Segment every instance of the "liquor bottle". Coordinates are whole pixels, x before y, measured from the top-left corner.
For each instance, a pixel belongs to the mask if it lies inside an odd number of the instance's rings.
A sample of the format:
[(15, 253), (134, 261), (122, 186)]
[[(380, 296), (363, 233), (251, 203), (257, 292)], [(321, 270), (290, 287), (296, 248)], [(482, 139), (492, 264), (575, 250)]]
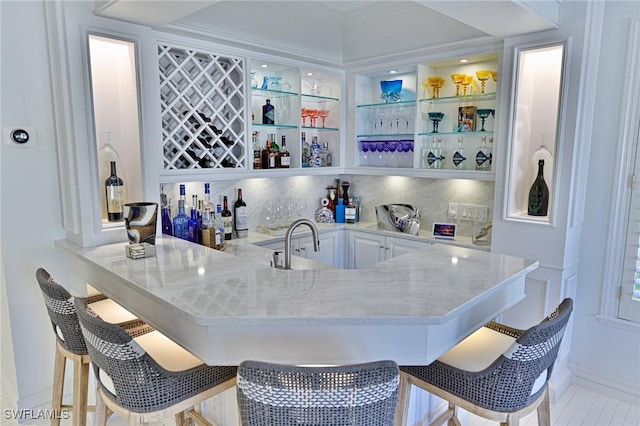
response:
[(263, 124), (266, 124), (271, 125), (275, 124), (275, 109), (273, 105), (271, 105), (270, 99), (266, 99), (266, 103), (262, 107), (263, 120)]
[(162, 232), (163, 234), (172, 236), (173, 234), (173, 230), (172, 223), (170, 215), (170, 211), (169, 207), (165, 206), (166, 207), (162, 207)]
[(354, 203), (353, 199), (350, 198), (348, 203), (345, 208), (345, 222), (348, 223), (355, 223), (356, 221), (356, 207)]
[(210, 184), (205, 182), (204, 187), (204, 203), (203, 207), (205, 210), (208, 206), (209, 208), (211, 213), (215, 212), (214, 211), (215, 206), (211, 200), (210, 188)]
[(200, 243), (207, 247), (213, 247), (212, 241), (213, 241), (212, 235), (213, 233), (213, 222), (211, 214), (211, 207), (208, 205), (204, 207), (202, 215), (202, 221), (200, 227)]
[(338, 198), (338, 203), (335, 207), (335, 219), (336, 223), (345, 223), (345, 211), (346, 207), (343, 203), (343, 199), (342, 198)]
[(465, 162), (466, 158), (464, 154), (464, 148), (462, 147), (463, 139), (462, 137), (458, 137), (458, 146), (455, 150), (452, 156), (452, 160), (455, 169), (462, 170), (466, 169), (466, 164)]
[(105, 191), (108, 222), (115, 222), (124, 220), (123, 213), (123, 195), (124, 183), (122, 179), (117, 176), (116, 167), (116, 162), (111, 160), (110, 165), (111, 174), (105, 181)]
[(491, 153), (487, 144), (487, 137), (483, 135), (481, 139), (481, 143), (479, 147), (476, 152), (475, 161), (475, 169), (483, 171), (491, 171)]
[(232, 240), (232, 235), (233, 221), (232, 214), (228, 207), (228, 200), (227, 196), (223, 196), (223, 208), (221, 214), (222, 219), (224, 228), (224, 240)]
[(238, 188), (238, 197), (234, 204), (234, 230), (236, 238), (244, 238), (248, 236), (248, 210), (246, 204), (243, 199), (242, 194), (242, 189)]
[(356, 195), (354, 195), (353, 200), (354, 205), (356, 210), (355, 215), (355, 222), (359, 222), (360, 221), (361, 211), (361, 205), (359, 199), (360, 198)]
[(544, 160), (540, 159), (538, 162), (538, 174), (530, 189), (528, 197), (528, 214), (532, 216), (545, 216), (548, 214), (549, 190), (544, 178)]
[(321, 161), (320, 154), (321, 148), (317, 140), (317, 136), (313, 136), (309, 151), (308, 166), (311, 167), (318, 167), (321, 165)]
[(309, 145), (306, 141), (306, 133), (302, 131), (301, 136), (302, 153), (301, 156), (301, 167), (309, 167), (308, 160), (310, 150), (310, 146)]
[(329, 149), (328, 142), (323, 142), (323, 146), (321, 152), (320, 150), (321, 166), (326, 167), (331, 167), (332, 165), (332, 151)]
[(224, 223), (222, 219), (222, 206), (219, 204), (217, 204), (216, 209), (216, 214), (213, 219), (214, 225), (214, 235), (215, 233), (214, 240), (214, 248), (219, 249), (223, 248), (224, 234), (225, 234), (224, 229)]
[(266, 169), (270, 168), (269, 165), (269, 156), (271, 149), (271, 142), (268, 138), (265, 145), (265, 148), (261, 150), (261, 165), (262, 169)]
[(437, 169), (442, 168), (442, 159), (441, 138), (434, 137), (432, 142), (429, 147), (423, 146), (422, 151), (422, 168)]
[(185, 185), (181, 183), (180, 188), (180, 198), (178, 204), (178, 214), (174, 217), (173, 222), (173, 235), (179, 238), (189, 240), (188, 223), (189, 219), (186, 215), (185, 210)]
[(276, 133), (271, 133), (269, 139), (271, 142), (271, 150), (269, 154), (269, 168), (280, 168), (279, 158), (279, 154), (280, 148), (276, 141)]
[(255, 131), (257, 132), (253, 132), (252, 137), (253, 159), (253, 170), (262, 169), (262, 161), (261, 148), (259, 142), (259, 132)]
[(200, 243), (200, 226), (197, 217), (197, 208), (192, 207), (190, 213), (190, 218), (188, 221), (188, 240), (195, 243)]
[(286, 136), (282, 134), (281, 141), (281, 146), (279, 152), (279, 167), (282, 168), (290, 168), (291, 159), (290, 154), (286, 147)]

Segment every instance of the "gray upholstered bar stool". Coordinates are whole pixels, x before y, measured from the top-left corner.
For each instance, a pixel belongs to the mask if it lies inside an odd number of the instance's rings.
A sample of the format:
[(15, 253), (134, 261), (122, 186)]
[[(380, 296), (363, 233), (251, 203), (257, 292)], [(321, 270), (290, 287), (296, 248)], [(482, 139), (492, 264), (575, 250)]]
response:
[(301, 367), (253, 361), (245, 361), (238, 366), (237, 395), (242, 426), (284, 426), (303, 425), (326, 426), (393, 426), (399, 379), (398, 367), (394, 361), (384, 361), (332, 367)]
[[(54, 377), (52, 407), (57, 415), (52, 417), (51, 425), (59, 425), (61, 409), (68, 409), (73, 412), (73, 425), (85, 425), (87, 411), (94, 408), (87, 406), (89, 357), (77, 318), (72, 295), (62, 286), (55, 281), (45, 269), (39, 268), (36, 272), (36, 278), (39, 284), (53, 329), (56, 336), (56, 351), (54, 369)], [(103, 295), (96, 295), (89, 300), (93, 309), (98, 312), (110, 322), (121, 324), (129, 328), (143, 327), (145, 324), (128, 311)], [(67, 360), (73, 362), (73, 400), (72, 405), (63, 405), (64, 380)]]
[(105, 425), (111, 411), (128, 420), (131, 425), (159, 420), (168, 416), (175, 416), (176, 424), (180, 426), (186, 422), (186, 415), (204, 425), (212, 425), (194, 408), (205, 400), (235, 386), (237, 366), (209, 366), (156, 330), (134, 338), (119, 326), (106, 322), (95, 313), (85, 299), (76, 298), (74, 302), (81, 327), (98, 384), (96, 395), (96, 425)]
[(526, 330), (519, 330), (493, 322), (487, 324), (428, 366), (401, 366), (400, 402), (398, 408), (397, 425), (406, 425), (410, 385), (415, 385), (449, 402), (449, 410), (431, 423), (438, 426), (448, 419), (448, 425), (460, 425), (457, 415), (458, 407), (490, 420), (499, 421), (501, 425), (518, 425), (519, 418), (537, 410), (538, 425), (550, 425), (550, 412), (548, 392), (548, 385), (563, 335), (572, 311), (573, 301), (567, 298), (547, 317), (540, 323)]

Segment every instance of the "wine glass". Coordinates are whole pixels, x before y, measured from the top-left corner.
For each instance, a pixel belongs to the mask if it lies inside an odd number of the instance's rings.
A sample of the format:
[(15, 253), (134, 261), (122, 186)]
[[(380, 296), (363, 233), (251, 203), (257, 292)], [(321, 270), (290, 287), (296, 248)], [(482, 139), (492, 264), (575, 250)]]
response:
[(455, 96), (459, 96), (460, 94), (460, 88), (461, 84), (465, 81), (466, 74), (451, 74), (451, 78), (453, 82), (456, 86), (456, 91)]
[(486, 131), (484, 127), (486, 118), (491, 114), (492, 110), (492, 109), (487, 108), (483, 108), (481, 109), (477, 109), (476, 113), (481, 120), (481, 127), (480, 131)]
[(319, 110), (317, 109), (309, 109), (308, 112), (309, 112), (310, 122), (310, 126), (312, 127), (316, 127), (316, 121), (319, 115)]
[(491, 71), (489, 70), (480, 70), (475, 72), (478, 79), (481, 83), (481, 93), (485, 93), (485, 88), (486, 82), (491, 76)]
[(269, 77), (269, 90), (276, 91), (281, 91), (281, 85), (280, 80), (281, 82), (282, 77), (276, 76), (271, 76), (273, 77)]
[(330, 112), (329, 110), (319, 110), (318, 113), (319, 116), (322, 120), (322, 126), (323, 128), (326, 127), (326, 120)]
[(443, 118), (445, 114), (441, 112), (429, 112), (428, 115), (430, 120), (432, 120), (433, 124), (433, 129), (432, 133), (438, 133), (438, 125), (439, 123)]
[(361, 159), (361, 166), (368, 166), (370, 161), (370, 158), (368, 152), (370, 151), (371, 143), (368, 141), (360, 141), (362, 154)]

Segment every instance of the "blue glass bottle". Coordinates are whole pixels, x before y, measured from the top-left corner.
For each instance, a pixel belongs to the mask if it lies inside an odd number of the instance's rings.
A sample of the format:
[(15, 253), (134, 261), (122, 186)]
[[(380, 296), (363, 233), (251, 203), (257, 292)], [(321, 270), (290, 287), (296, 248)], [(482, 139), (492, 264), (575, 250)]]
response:
[(173, 236), (183, 239), (189, 240), (189, 235), (188, 224), (189, 220), (185, 212), (185, 198), (186, 194), (185, 189), (185, 185), (181, 184), (180, 187), (180, 198), (178, 204), (178, 212), (177, 216), (173, 220)]
[(198, 220), (197, 215), (196, 209), (195, 207), (191, 209), (191, 217), (188, 223), (188, 240), (195, 243), (199, 243), (200, 224)]
[(345, 210), (346, 206), (343, 203), (343, 202), (342, 198), (338, 198), (338, 203), (335, 207), (336, 211), (336, 223), (345, 223)]
[(173, 231), (172, 222), (170, 215), (169, 207), (162, 207), (162, 233), (166, 235), (173, 235)]

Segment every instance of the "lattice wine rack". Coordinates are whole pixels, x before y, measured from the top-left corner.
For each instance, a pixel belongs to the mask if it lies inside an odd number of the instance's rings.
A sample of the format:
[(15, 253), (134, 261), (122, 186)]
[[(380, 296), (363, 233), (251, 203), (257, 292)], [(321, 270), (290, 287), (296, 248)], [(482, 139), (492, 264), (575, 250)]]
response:
[(246, 166), (246, 150), (244, 144), (246, 130), (245, 115), (245, 94), (244, 59), (236, 58), (192, 50), (188, 48), (159, 44), (158, 48), (163, 138), (164, 164), (165, 170), (179, 169), (218, 168), (238, 168)]

